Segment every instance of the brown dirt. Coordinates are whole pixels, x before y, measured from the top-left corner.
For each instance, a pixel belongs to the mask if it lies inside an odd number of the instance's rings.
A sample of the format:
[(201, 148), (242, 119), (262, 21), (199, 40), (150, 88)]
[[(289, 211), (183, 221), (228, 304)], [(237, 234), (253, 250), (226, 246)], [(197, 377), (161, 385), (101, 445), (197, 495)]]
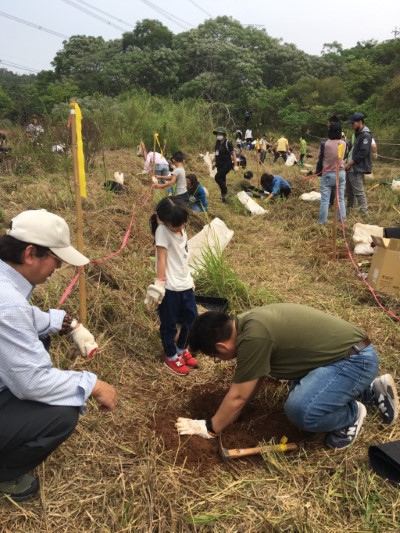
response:
[[(220, 383), (194, 385), (188, 392), (187, 402), (185, 406), (180, 403), (170, 406), (163, 412), (158, 411), (155, 415), (151, 428), (162, 438), (164, 451), (173, 451), (176, 465), (184, 465), (189, 468), (197, 468), (203, 473), (208, 472), (223, 461), (219, 451), (219, 439), (213, 439), (207, 440), (197, 436), (179, 436), (174, 424), (179, 416), (195, 419), (203, 419), (212, 417), (228, 390)], [(221, 443), (224, 448), (240, 448), (255, 447), (263, 441), (267, 442), (274, 437), (277, 443), (285, 435), (290, 442), (300, 443), (306, 437), (306, 433), (300, 431), (288, 421), (283, 411), (283, 406), (269, 408), (264, 395), (260, 394), (246, 405), (238, 419), (222, 432)], [(266, 380), (265, 389), (270, 392), (280, 386), (279, 382), (272, 380)], [(252, 460), (260, 460), (260, 456), (254, 456)]]

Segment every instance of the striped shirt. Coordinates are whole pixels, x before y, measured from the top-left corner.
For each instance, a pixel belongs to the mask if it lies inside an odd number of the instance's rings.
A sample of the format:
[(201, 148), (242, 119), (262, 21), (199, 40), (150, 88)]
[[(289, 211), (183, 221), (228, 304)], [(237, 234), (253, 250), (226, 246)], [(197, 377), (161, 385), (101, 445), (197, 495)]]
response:
[(40, 339), (60, 331), (65, 313), (60, 310), (51, 310), (44, 312), (28, 303), (34, 288), (29, 281), (13, 268), (4, 262), (0, 260), (0, 392), (8, 388), (18, 399), (36, 401), (50, 405), (79, 406), (83, 414), (86, 410), (86, 401), (93, 389), (97, 379), (96, 375), (87, 371), (79, 372), (54, 368), (49, 354), (45, 349)]

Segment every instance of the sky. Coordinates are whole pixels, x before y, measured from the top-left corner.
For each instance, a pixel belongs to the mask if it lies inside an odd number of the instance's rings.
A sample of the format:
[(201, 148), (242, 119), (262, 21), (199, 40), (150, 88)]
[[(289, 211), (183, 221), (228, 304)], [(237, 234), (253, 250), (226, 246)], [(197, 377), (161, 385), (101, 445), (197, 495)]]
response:
[[(357, 0), (337, 2), (318, 0), (254, 0), (250, 2), (230, 0), (170, 0), (166, 2), (162, 0), (57, 0), (0, 0), (0, 67), (22, 74), (30, 71), (18, 67), (24, 67), (34, 72), (52, 69), (51, 62), (65, 39), (73, 35), (83, 35), (102, 36), (106, 41), (120, 38), (124, 32), (132, 30), (137, 22), (147, 18), (157, 19), (175, 33), (186, 31), (199, 25), (209, 18), (226, 15), (238, 20), (244, 25), (252, 25), (264, 29), (271, 36), (288, 43), (293, 43), (300, 49), (310, 54), (320, 55), (324, 44), (338, 41), (345, 48), (351, 48), (359, 41), (374, 39), (381, 42), (395, 37), (397, 31), (400, 39), (400, 0)], [(90, 12), (89, 16), (76, 6)], [(30, 25), (14, 19), (21, 19)]]

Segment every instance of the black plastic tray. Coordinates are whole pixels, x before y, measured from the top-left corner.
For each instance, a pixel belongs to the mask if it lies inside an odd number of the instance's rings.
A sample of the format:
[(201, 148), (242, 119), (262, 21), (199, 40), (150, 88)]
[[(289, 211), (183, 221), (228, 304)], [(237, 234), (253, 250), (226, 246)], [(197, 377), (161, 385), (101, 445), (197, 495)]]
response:
[(198, 304), (210, 311), (226, 312), (228, 307), (228, 300), (224, 298), (212, 296), (195, 295), (196, 304)]
[(387, 238), (391, 238), (400, 239), (400, 227), (387, 227), (385, 228), (384, 229), (384, 237)]

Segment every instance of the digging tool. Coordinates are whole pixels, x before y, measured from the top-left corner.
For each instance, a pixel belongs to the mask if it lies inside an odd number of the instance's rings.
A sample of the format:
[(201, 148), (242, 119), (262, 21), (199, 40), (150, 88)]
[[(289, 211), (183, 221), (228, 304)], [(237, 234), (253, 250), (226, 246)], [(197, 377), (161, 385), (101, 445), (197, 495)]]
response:
[(221, 446), (220, 448), (220, 452), (224, 460), (225, 459), (233, 459), (250, 456), (256, 455), (264, 453), (294, 451), (298, 449), (297, 444), (293, 443), (280, 443), (282, 444), (260, 446), (251, 448), (247, 448), (227, 449)]

